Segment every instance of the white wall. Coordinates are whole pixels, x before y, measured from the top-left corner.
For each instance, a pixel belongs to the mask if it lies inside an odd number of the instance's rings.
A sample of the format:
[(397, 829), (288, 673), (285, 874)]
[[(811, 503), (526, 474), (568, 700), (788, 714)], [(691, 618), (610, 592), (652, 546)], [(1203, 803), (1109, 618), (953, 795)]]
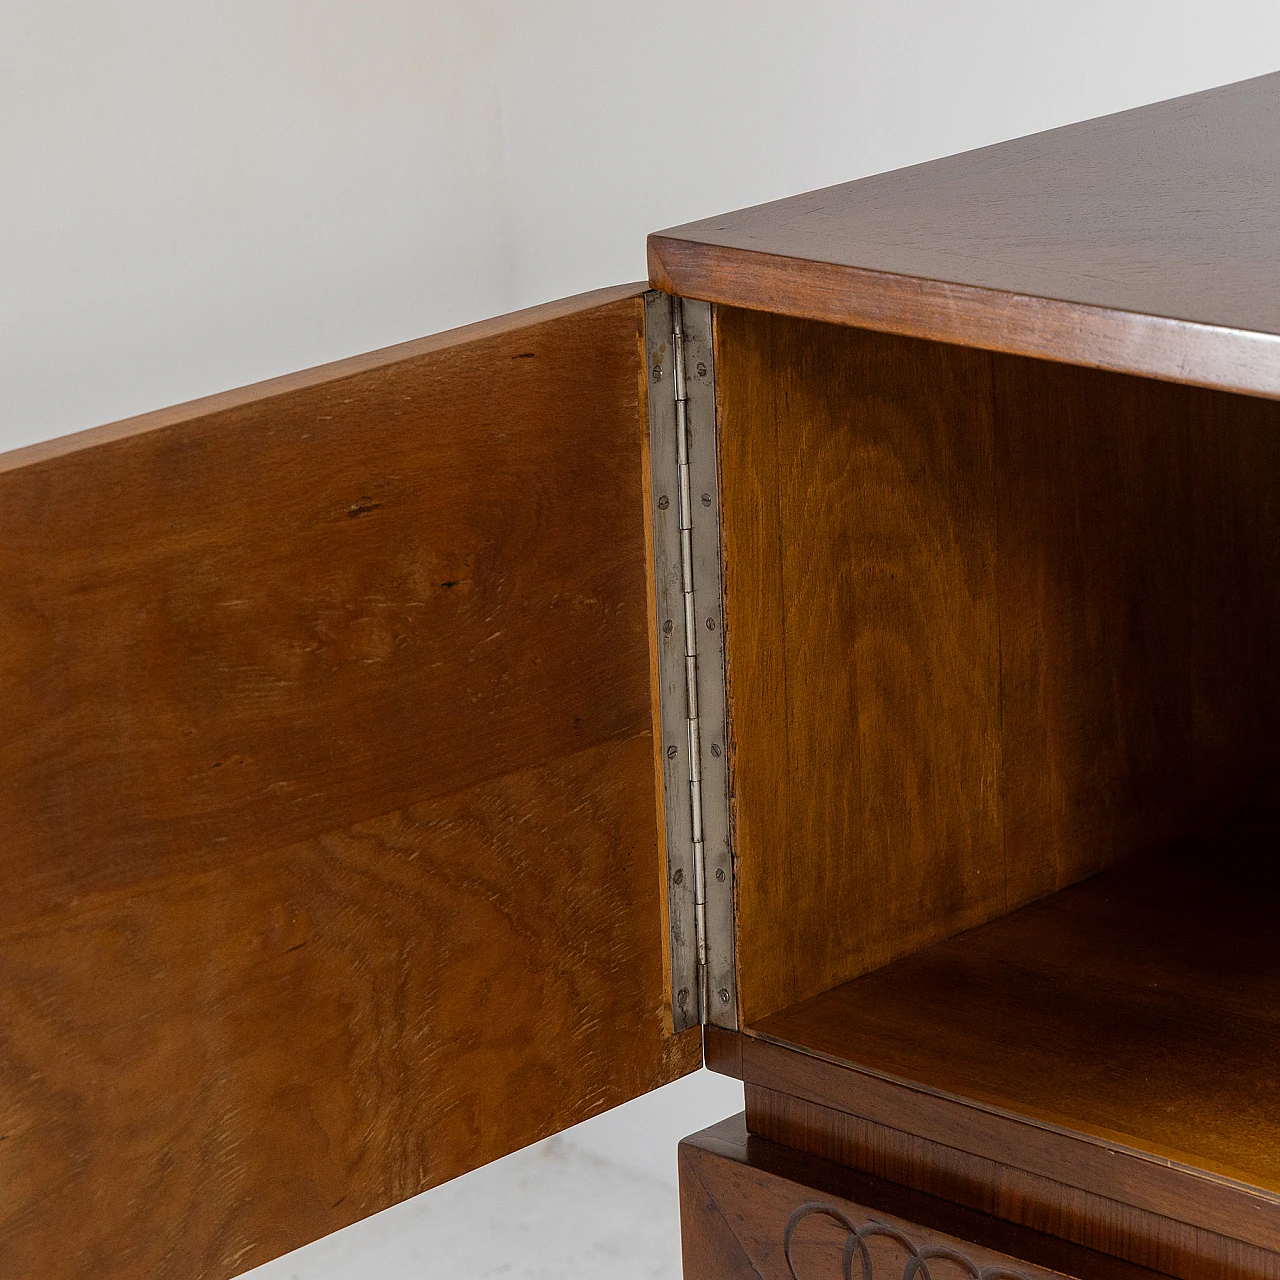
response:
[(801, 6), (742, 1), (671, 6), (493, 0), (217, 0), (0, 0), (0, 445), (3, 449), (586, 288), (644, 276), (643, 234), (662, 226), (1280, 67), (1280, 6), (1273, 0), (1081, 0), (1042, 6), (1026, 0), (827, 1)]

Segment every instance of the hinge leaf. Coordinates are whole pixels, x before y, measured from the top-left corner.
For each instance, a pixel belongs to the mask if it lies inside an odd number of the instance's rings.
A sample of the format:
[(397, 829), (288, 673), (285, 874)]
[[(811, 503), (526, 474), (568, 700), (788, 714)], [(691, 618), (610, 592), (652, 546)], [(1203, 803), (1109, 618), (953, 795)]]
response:
[(727, 731), (711, 306), (654, 291), (646, 295), (646, 350), (648, 366), (659, 681), (672, 972), (672, 1015), (677, 1030), (703, 1022), (736, 1029), (737, 1017), (733, 948), (733, 872), (729, 835)]

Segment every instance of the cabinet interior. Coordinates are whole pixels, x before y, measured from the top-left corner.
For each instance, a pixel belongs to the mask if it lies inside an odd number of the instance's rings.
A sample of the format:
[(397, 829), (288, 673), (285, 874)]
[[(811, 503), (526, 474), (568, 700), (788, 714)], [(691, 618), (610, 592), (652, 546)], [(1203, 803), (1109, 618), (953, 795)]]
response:
[[(1064, 1060), (1138, 1106), (1151, 1057), (1192, 1042), (1258, 1053), (1237, 1124), (1280, 1134), (1280, 1095), (1257, 1081), (1280, 1046), (1280, 966), (1273, 936), (1278, 766), (1280, 598), (1280, 403), (765, 313), (718, 308), (716, 330), (740, 1011), (744, 1028), (856, 1060), (877, 1058), (884, 1071), (962, 1091), (1002, 1078), (1001, 1104), (1044, 1109), (1056, 1095), (1033, 1062), (998, 1073), (995, 1058), (1012, 1046), (1079, 1047)], [(1062, 1094), (1079, 1127), (1130, 1131), (1086, 1089)], [(965, 1025), (974, 1048), (969, 1079), (953, 1060)], [(1206, 1165), (1239, 1168), (1241, 1155), (1198, 1151)], [(1053, 1009), (1074, 1027), (1055, 1041)]]

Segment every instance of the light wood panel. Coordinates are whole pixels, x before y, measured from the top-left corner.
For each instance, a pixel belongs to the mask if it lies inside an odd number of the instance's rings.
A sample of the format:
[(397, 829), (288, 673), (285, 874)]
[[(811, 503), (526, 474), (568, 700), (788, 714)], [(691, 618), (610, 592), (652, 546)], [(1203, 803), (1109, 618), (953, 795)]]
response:
[(1003, 855), (999, 824), (998, 657), (990, 359), (982, 353), (720, 308), (719, 333), (726, 620), (738, 885), (740, 1002), (746, 1022), (1000, 911), (1004, 905)]
[(654, 286), (710, 301), (1236, 391), (1280, 397), (1280, 267), (1272, 248), (1280, 237), (1280, 74), (1274, 74), (669, 229), (649, 237), (649, 273)]
[(634, 288), (592, 295), (10, 455), (0, 465), (0, 697), (7, 711), (0, 761), (4, 894), (0, 924), (0, 1271), (14, 1275), (226, 1277), (698, 1066), (698, 1038), (672, 1039), (663, 974), (662, 858), (654, 787), (642, 463), (645, 423), (641, 299)]
[(6, 825), (4, 923), (163, 874), (223, 863), (230, 854), (264, 850), (629, 731), (649, 721), (649, 694), (640, 463), (638, 299), (510, 325), (504, 334), (390, 351), (379, 363), (322, 369), (303, 381), (138, 420), (126, 433), (110, 428), (43, 462), (23, 451), (0, 478), (0, 689), (9, 731), (0, 744), (0, 802)]
[(657, 887), (653, 859), (650, 739), (641, 734), (603, 744), (252, 859), (98, 901), (1, 937), (0, 1038), (0, 1271), (13, 1276), (230, 1276), (696, 1068), (697, 1038), (670, 1039), (664, 1029)]

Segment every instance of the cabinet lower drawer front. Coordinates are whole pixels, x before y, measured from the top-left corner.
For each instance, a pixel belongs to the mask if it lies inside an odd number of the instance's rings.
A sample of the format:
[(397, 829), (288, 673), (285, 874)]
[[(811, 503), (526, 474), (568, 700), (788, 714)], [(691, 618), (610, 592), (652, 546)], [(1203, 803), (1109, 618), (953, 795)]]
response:
[(1039, 1232), (851, 1170), (747, 1134), (744, 1116), (737, 1116), (684, 1141), (679, 1152), (684, 1280), (959, 1280), (1044, 1280), (1065, 1275), (1080, 1280), (1155, 1280), (1158, 1273)]

